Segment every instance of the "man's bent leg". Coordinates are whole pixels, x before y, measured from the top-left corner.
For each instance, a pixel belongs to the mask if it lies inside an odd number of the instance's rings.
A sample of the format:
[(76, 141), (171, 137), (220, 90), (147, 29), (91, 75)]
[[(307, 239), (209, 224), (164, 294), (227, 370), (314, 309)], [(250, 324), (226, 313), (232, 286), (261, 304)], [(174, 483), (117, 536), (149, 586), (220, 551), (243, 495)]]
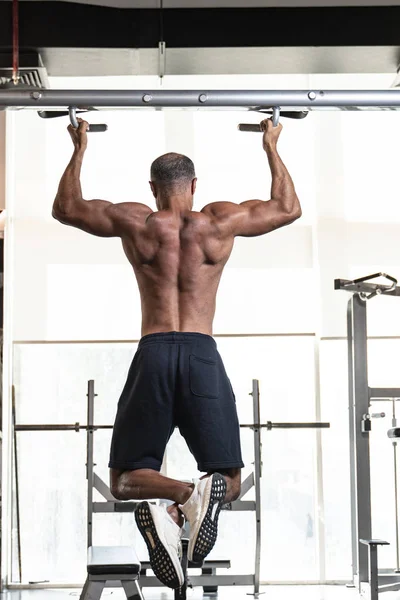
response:
[(161, 498), (170, 500), (177, 504), (183, 504), (188, 500), (192, 493), (193, 489), (193, 484), (184, 482), (166, 477), (157, 471), (150, 469), (141, 469), (125, 471), (110, 469), (111, 491), (114, 497), (120, 500), (131, 500), (157, 499)]
[(193, 486), (186, 483), (165, 477), (155, 470), (149, 469), (141, 469), (126, 471), (111, 469), (110, 474), (110, 485), (113, 496), (120, 500), (139, 500), (157, 498), (163, 498), (172, 500), (176, 503), (166, 509), (165, 505), (158, 506), (145, 501), (138, 505), (135, 512), (135, 518), (137, 526), (148, 548), (151, 566), (157, 578), (165, 585), (175, 589), (181, 587), (184, 582), (184, 576), (180, 562), (180, 544), (183, 522), (183, 516), (176, 505), (183, 500), (187, 501), (191, 494)]

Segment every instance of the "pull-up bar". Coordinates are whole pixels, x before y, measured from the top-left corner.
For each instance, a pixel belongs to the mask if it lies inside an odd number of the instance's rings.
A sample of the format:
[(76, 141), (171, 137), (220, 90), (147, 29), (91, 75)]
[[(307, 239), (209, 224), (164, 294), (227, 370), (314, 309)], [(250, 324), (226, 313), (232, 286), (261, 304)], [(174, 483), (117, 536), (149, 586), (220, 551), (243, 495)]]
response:
[(100, 107), (105, 108), (136, 108), (141, 107), (170, 108), (233, 108), (260, 111), (278, 106), (292, 108), (298, 110), (321, 110), (325, 109), (348, 110), (376, 109), (381, 110), (400, 110), (400, 89), (380, 90), (312, 90), (308, 91), (284, 90), (213, 90), (209, 91), (189, 90), (85, 90), (18, 89), (16, 85), (15, 88), (0, 90), (0, 107), (9, 108), (15, 107), (22, 108), (64, 107), (73, 106), (80, 108)]

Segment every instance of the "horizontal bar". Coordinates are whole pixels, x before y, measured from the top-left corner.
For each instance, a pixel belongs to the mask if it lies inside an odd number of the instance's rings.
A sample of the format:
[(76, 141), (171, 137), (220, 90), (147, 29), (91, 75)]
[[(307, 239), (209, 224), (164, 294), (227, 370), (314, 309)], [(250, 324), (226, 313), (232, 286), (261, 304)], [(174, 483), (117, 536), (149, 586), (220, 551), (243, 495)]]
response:
[(242, 512), (255, 511), (256, 507), (256, 505), (255, 501), (247, 500), (239, 500), (223, 505), (222, 510), (236, 512)]
[(284, 429), (309, 429), (309, 428), (313, 429), (330, 428), (330, 422), (305, 422), (303, 423), (267, 423), (267, 428), (269, 429), (273, 428)]
[(371, 540), (360, 539), (359, 541), (361, 544), (370, 546), (375, 545), (391, 545), (387, 541), (379, 539), (369, 539)]
[(330, 423), (326, 422), (299, 422), (275, 423), (268, 421), (266, 423), (256, 424), (240, 424), (240, 428), (247, 428), (254, 429), (265, 428), (269, 430), (276, 428), (281, 429), (313, 429), (330, 428)]
[(102, 502), (93, 502), (92, 507), (94, 513), (131, 513), (135, 511), (137, 506), (138, 506), (138, 502), (129, 502), (107, 501)]
[(369, 387), (369, 396), (370, 400), (383, 399), (387, 399), (400, 398), (400, 388), (373, 388)]
[(15, 431), (73, 431), (78, 432), (82, 430), (88, 431), (86, 430), (109, 429), (113, 429), (113, 425), (94, 425), (93, 427), (85, 425), (80, 425), (78, 422), (74, 424), (19, 424), (15, 425)]
[(398, 583), (393, 583), (378, 585), (378, 593), (388, 592), (389, 591), (396, 591), (400, 590), (400, 579), (396, 582)]
[[(84, 430), (113, 429), (113, 425), (94, 425), (93, 427), (86, 425), (80, 425), (78, 422), (74, 424), (19, 424), (15, 425), (15, 431), (73, 431), (77, 432)], [(240, 428), (250, 428), (252, 429), (265, 428), (269, 430), (273, 428), (284, 428), (288, 429), (297, 428), (329, 428), (331, 423), (320, 423), (316, 422), (306, 423), (273, 423), (268, 421), (268, 422), (261, 424), (241, 424)]]
[(378, 284), (363, 282), (359, 283), (355, 283), (350, 280), (339, 279), (335, 279), (334, 284), (334, 290), (341, 290), (349, 292), (361, 293), (362, 292), (367, 293), (371, 293), (375, 292), (379, 290), (383, 292), (385, 296), (391, 295), (392, 296), (400, 296), (400, 286), (395, 287), (395, 289), (389, 291), (385, 291), (391, 286), (387, 284)]
[[(138, 505), (138, 502), (101, 501), (97, 501), (92, 504), (94, 514), (95, 513), (99, 513), (103, 514), (108, 513), (133, 513)], [(222, 509), (226, 511), (239, 512), (255, 511), (255, 502), (250, 500), (239, 500), (234, 502), (223, 505)]]
[[(250, 586), (254, 585), (254, 575), (190, 575), (190, 584), (194, 587), (202, 586), (206, 587), (215, 586)], [(155, 576), (141, 576), (139, 581), (141, 587), (159, 587), (163, 585)], [(92, 576), (91, 579), (95, 581), (95, 577), (99, 580), (101, 580), (101, 576)], [(110, 587), (107, 584), (106, 587)]]
[[(332, 586), (345, 585), (353, 587), (353, 581), (345, 579), (341, 580), (292, 580), (286, 581), (282, 580), (270, 581), (260, 581), (261, 586), (290, 586), (290, 587), (302, 585), (313, 586)], [(82, 582), (78, 583), (66, 583), (64, 582), (60, 583), (47, 583), (36, 584), (18, 583), (9, 583), (5, 586), (4, 590), (23, 590), (54, 589), (82, 589)], [(106, 587), (121, 587), (117, 581), (116, 581), (111, 585), (106, 584)]]
[(289, 107), (300, 110), (329, 109), (348, 110), (371, 109), (386, 109), (395, 110), (400, 109), (400, 89), (378, 90), (269, 90), (104, 90), (66, 90), (38, 89), (25, 90), (16, 88), (0, 90), (0, 106), (26, 108), (60, 107), (75, 106), (79, 108), (92, 107), (200, 107), (225, 108), (232, 107), (252, 110), (269, 109), (274, 106)]
[[(212, 559), (208, 560), (208, 559), (200, 563), (195, 563), (188, 561), (187, 569), (214, 569), (218, 568), (223, 569), (231, 569), (231, 559)], [(151, 569), (150, 561), (141, 561), (141, 576), (147, 576), (146, 571)], [(207, 577), (207, 574), (201, 574)]]

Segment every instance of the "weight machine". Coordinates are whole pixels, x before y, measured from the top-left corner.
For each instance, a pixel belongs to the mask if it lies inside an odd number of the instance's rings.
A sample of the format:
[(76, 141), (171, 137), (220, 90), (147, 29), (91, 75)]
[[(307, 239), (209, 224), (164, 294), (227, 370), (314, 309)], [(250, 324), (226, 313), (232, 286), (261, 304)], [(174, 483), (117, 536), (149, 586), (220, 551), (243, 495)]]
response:
[[(367, 304), (370, 299), (378, 295), (400, 296), (400, 290), (396, 279), (384, 273), (375, 274), (353, 280), (336, 279), (334, 283), (335, 290), (341, 290), (354, 293), (348, 303), (347, 318), (348, 365), (349, 381), (350, 454), (351, 494), (352, 548), (352, 564), (354, 585), (358, 587), (361, 597), (371, 600), (377, 600), (380, 592), (400, 590), (399, 518), (398, 509), (397, 474), (397, 442), (393, 444), (394, 456), (396, 524), (396, 539), (397, 569), (378, 569), (377, 553), (379, 545), (388, 545), (387, 541), (372, 538), (370, 451), (369, 434), (372, 428), (372, 419), (382, 416), (382, 413), (370, 414), (370, 402), (391, 400), (393, 404), (393, 427), (388, 431), (388, 436), (393, 439), (400, 437), (400, 428), (396, 428), (395, 411), (396, 401), (400, 400), (400, 388), (372, 388), (368, 386), (367, 337)], [(386, 278), (388, 284), (374, 283), (370, 281), (380, 277)]]

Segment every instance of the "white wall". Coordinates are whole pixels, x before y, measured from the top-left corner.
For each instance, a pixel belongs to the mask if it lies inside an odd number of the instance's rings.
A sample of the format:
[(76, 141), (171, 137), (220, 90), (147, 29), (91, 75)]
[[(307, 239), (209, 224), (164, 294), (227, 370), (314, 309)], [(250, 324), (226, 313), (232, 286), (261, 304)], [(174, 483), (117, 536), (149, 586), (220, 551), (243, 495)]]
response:
[[(286, 121), (280, 143), (281, 154), (293, 176), (303, 207), (303, 218), (293, 225), (263, 238), (238, 240), (221, 285), (214, 333), (315, 332), (319, 324), (315, 302), (322, 302), (322, 335), (329, 336), (344, 335), (343, 307), (347, 300), (345, 294), (333, 293), (333, 278), (367, 273), (375, 265), (396, 275), (400, 261), (400, 247), (397, 241), (397, 224), (400, 219), (397, 198), (397, 150), (400, 126), (397, 112), (316, 112), (303, 121)], [(118, 240), (99, 239), (61, 225), (51, 218), (51, 207), (59, 179), (70, 157), (72, 145), (66, 132), (66, 119), (43, 121), (32, 110), (15, 114), (14, 144), (16, 149), (15, 204), (15, 247), (14, 340), (90, 339), (137, 339), (140, 333), (139, 299), (133, 279)], [(107, 121), (108, 133), (91, 135), (82, 178), (84, 195), (116, 201), (137, 200), (154, 204), (147, 183), (150, 163), (158, 155), (168, 150), (184, 151), (194, 159), (199, 179), (196, 209), (211, 201), (228, 199), (236, 202), (255, 197), (268, 198), (271, 180), (258, 135), (241, 133), (236, 130), (237, 121), (258, 121), (259, 116), (242, 112), (134, 111), (115, 111), (89, 115), (93, 122)], [(390, 82), (390, 76), (318, 77), (250, 77), (170, 77), (163, 83), (164, 87), (226, 87), (303, 88), (320, 86), (331, 87), (386, 87)], [(157, 81), (152, 78), (139, 78), (135, 87), (156, 87)], [(110, 78), (109, 85), (124, 86), (127, 78)], [(80, 86), (99, 87), (102, 83), (96, 78)], [(77, 81), (56, 81), (58, 87), (73, 86)], [(400, 323), (389, 324), (400, 334)], [(225, 300), (229, 296), (231, 309), (226, 311)], [(296, 312), (292, 307), (295, 292)]]

